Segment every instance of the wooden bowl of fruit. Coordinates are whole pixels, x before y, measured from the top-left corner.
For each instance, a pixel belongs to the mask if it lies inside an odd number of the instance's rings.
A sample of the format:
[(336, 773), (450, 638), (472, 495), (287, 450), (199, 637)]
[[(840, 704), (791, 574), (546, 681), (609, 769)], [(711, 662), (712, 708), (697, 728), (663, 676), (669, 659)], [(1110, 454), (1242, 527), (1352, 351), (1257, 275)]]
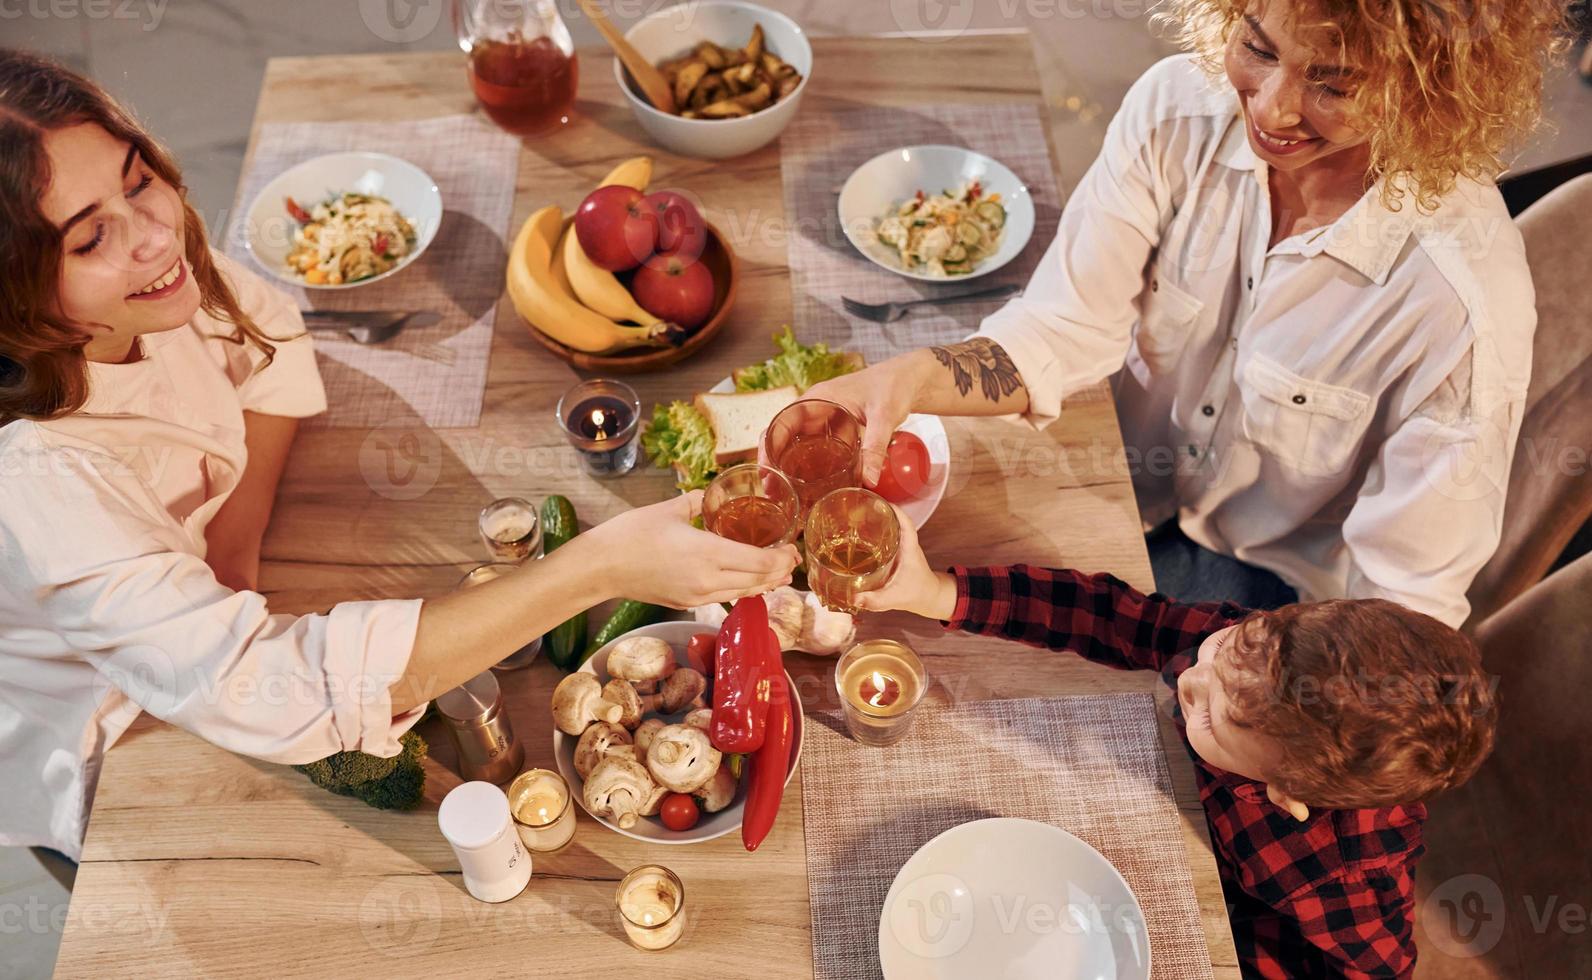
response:
[(673, 191), (645, 194), (652, 170), (651, 158), (639, 157), (618, 165), (570, 216), (549, 204), (526, 219), (511, 249), (506, 276), (510, 298), (536, 340), (557, 357), (583, 370), (612, 374), (637, 373), (659, 369), (682, 360), (707, 345), (721, 331), (735, 300), (739, 272), (737, 258), (723, 233), (703, 218), (691, 200)]

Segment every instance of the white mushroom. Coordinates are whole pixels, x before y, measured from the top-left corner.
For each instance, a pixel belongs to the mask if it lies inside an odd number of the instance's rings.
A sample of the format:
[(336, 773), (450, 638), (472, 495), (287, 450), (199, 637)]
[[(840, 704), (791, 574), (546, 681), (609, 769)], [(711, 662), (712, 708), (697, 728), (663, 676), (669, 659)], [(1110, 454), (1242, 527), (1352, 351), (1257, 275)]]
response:
[(658, 718), (650, 718), (640, 724), (634, 732), (634, 744), (638, 760), (644, 762), (650, 744), (657, 732), (666, 726), (667, 722)]
[(617, 746), (627, 746), (631, 744), (631, 736), (625, 729), (614, 724), (606, 722), (596, 722), (587, 728), (581, 736), (574, 753), (574, 765), (577, 772), (583, 779), (587, 778), (595, 767)]
[(556, 727), (568, 735), (580, 736), (592, 721), (617, 722), (622, 714), (622, 707), (602, 698), (602, 686), (593, 674), (582, 672), (576, 672), (564, 678), (554, 690), (552, 700), (552, 714)]
[(646, 760), (647, 769), (659, 784), (675, 792), (691, 793), (709, 781), (720, 766), (723, 754), (712, 746), (707, 733), (697, 728), (679, 724), (667, 726), (656, 733), (648, 749)]
[(653, 782), (646, 768), (633, 760), (617, 757), (603, 759), (592, 771), (583, 788), (583, 796), (587, 809), (596, 816), (613, 819), (621, 829), (628, 829), (635, 824), (639, 816), (646, 815), (649, 809), (657, 807), (665, 791)]
[(708, 707), (702, 707), (689, 712), (683, 719), (681, 724), (699, 729), (711, 735), (712, 709)]
[(663, 683), (659, 692), (642, 697), (643, 709), (664, 714), (672, 714), (679, 711), (703, 707), (706, 703), (703, 697), (706, 689), (706, 678), (701, 672), (689, 667), (681, 667), (674, 671)]
[(620, 640), (611, 652), (607, 664), (607, 671), (613, 677), (629, 681), (640, 694), (652, 694), (657, 688), (657, 683), (674, 672), (677, 665), (674, 652), (668, 643), (655, 637), (636, 636)]
[(621, 714), (617, 723), (624, 728), (633, 729), (640, 723), (643, 712), (642, 699), (630, 682), (615, 677), (602, 687), (602, 694), (604, 699), (620, 706)]
[(733, 801), (737, 787), (737, 781), (727, 766), (721, 766), (712, 778), (693, 794), (704, 812), (714, 813), (724, 809)]

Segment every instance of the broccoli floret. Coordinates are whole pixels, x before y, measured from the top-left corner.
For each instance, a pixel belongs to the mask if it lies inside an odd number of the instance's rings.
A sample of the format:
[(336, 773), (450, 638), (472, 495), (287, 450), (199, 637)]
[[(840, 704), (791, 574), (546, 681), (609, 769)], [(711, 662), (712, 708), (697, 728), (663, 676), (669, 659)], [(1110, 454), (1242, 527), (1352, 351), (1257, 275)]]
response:
[(424, 788), (423, 761), (429, 749), (425, 740), (413, 730), (400, 736), (401, 752), (394, 757), (384, 758), (357, 751), (340, 752), (319, 761), (292, 767), (310, 778), (316, 785), (338, 794), (356, 798), (377, 809), (412, 809), (421, 802)]

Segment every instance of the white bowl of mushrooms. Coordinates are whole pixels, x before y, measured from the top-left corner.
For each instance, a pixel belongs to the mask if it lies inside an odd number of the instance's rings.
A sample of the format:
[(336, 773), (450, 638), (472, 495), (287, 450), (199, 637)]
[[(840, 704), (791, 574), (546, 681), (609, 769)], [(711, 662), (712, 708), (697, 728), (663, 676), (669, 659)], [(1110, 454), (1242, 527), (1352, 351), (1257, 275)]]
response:
[[(716, 839), (741, 828), (747, 780), (734, 778), (724, 757), (708, 740), (711, 680), (692, 666), (686, 652), (691, 636), (716, 632), (697, 623), (673, 621), (640, 627), (601, 647), (580, 669), (560, 682), (553, 695), (554, 750), (557, 767), (588, 814), (609, 828), (637, 840), (669, 844), (689, 844)], [(694, 795), (702, 816), (689, 831), (670, 830), (656, 815), (663, 798), (673, 791)], [(786, 785), (797, 771), (804, 738), (803, 710), (794, 680), (789, 685), (794, 707), (793, 747)]]

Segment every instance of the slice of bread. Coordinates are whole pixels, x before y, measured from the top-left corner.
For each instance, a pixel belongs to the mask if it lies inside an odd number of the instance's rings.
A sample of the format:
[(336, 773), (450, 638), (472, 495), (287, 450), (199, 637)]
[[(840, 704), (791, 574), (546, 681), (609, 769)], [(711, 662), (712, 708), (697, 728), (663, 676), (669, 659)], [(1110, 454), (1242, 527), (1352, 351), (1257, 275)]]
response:
[(757, 392), (702, 393), (695, 396), (694, 405), (708, 420), (715, 433), (715, 461), (721, 465), (755, 460), (763, 432), (778, 412), (797, 399), (799, 393), (794, 385)]

